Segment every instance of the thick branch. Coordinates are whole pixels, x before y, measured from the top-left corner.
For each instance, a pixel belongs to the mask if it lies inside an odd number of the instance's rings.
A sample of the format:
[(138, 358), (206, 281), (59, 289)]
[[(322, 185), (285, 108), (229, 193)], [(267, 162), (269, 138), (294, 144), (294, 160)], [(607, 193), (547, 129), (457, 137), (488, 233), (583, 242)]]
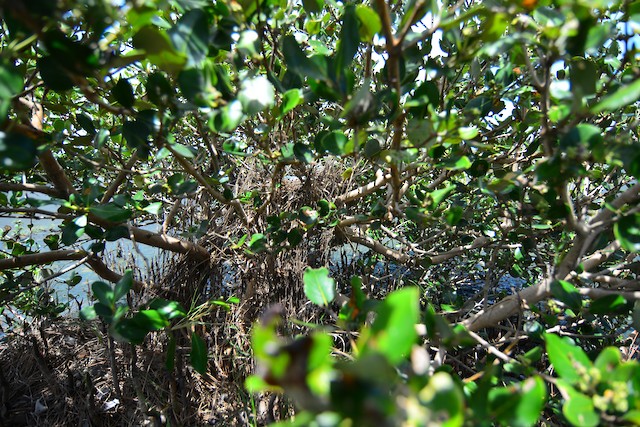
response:
[(39, 157), (40, 163), (45, 172), (55, 187), (63, 196), (63, 198), (67, 198), (71, 194), (77, 194), (77, 192), (68, 178), (64, 170), (55, 158), (50, 149), (46, 149), (40, 153)]
[(11, 191), (34, 192), (39, 193), (46, 194), (52, 197), (62, 197), (63, 195), (57, 188), (49, 187), (50, 186), (32, 184), (26, 183), (25, 184), (5, 182), (0, 182), (0, 191)]
[(350, 241), (360, 244), (388, 258), (389, 259), (401, 264), (405, 264), (411, 259), (409, 255), (400, 252), (392, 249), (380, 243), (369, 237), (363, 237), (348, 233), (345, 233), (345, 237)]
[(101, 200), (101, 203), (107, 203), (114, 195), (119, 187), (124, 181), (129, 173), (129, 172), (138, 159), (137, 155), (133, 154), (131, 158), (123, 170), (121, 170), (105, 192)]
[(80, 260), (87, 256), (87, 252), (80, 250), (58, 250), (54, 251), (32, 254), (3, 259), (0, 259), (0, 271), (8, 269), (18, 268), (40, 264), (46, 264), (57, 261)]
[[(95, 256), (88, 259), (87, 262), (95, 273), (102, 278), (111, 282), (117, 283), (122, 277), (119, 273), (115, 272), (107, 267), (102, 260)], [(145, 283), (134, 279), (132, 289), (137, 292), (141, 291), (146, 285)]]

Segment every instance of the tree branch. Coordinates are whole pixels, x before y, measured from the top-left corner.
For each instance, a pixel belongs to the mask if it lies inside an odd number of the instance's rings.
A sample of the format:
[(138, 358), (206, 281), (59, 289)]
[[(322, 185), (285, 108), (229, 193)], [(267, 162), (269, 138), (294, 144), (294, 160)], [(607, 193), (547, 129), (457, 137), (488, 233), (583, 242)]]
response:
[(0, 259), (0, 271), (8, 269), (19, 268), (39, 264), (46, 264), (57, 261), (80, 260), (87, 256), (87, 252), (82, 250), (58, 250), (53, 251), (17, 256), (12, 258)]
[(58, 198), (63, 197), (63, 193), (56, 188), (51, 187), (43, 185), (39, 185), (26, 183), (24, 184), (18, 183), (4, 182), (0, 182), (0, 191), (12, 191), (33, 192), (45, 194), (49, 195), (49, 196)]

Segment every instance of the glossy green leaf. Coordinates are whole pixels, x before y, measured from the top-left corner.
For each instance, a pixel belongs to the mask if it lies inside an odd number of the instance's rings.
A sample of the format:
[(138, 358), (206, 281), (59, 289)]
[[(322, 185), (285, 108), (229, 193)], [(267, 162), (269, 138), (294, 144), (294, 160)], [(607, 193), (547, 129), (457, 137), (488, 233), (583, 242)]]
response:
[(325, 72), (313, 61), (307, 57), (298, 44), (293, 36), (285, 36), (283, 40), (283, 53), (287, 64), (290, 70), (298, 74), (302, 77), (308, 77), (320, 80), (325, 79)]
[(596, 83), (598, 78), (596, 65), (593, 61), (578, 57), (573, 59), (570, 64), (570, 79), (572, 92), (577, 96), (593, 95), (596, 91)]
[(377, 309), (377, 315), (371, 329), (373, 335), (367, 345), (373, 345), (375, 349), (383, 354), (393, 366), (400, 363), (409, 353), (417, 337), (415, 326), (419, 319), (419, 299), (418, 288), (408, 287), (393, 292), (387, 296)]
[(356, 14), (360, 22), (360, 40), (364, 42), (370, 42), (377, 33), (381, 32), (382, 28), (382, 23), (378, 14), (370, 7), (363, 4), (356, 5)]
[(631, 310), (632, 306), (622, 295), (609, 295), (592, 301), (589, 307), (589, 312), (595, 314), (603, 315), (610, 314), (623, 314), (627, 313)]
[(631, 252), (640, 252), (640, 214), (636, 213), (622, 217), (618, 222), (614, 224), (614, 235), (623, 248)]
[(132, 212), (128, 209), (118, 206), (112, 203), (108, 204), (93, 206), (89, 209), (90, 213), (104, 220), (112, 222), (122, 222), (127, 220), (132, 217)]
[(325, 267), (316, 269), (307, 268), (303, 274), (304, 292), (308, 299), (315, 304), (321, 306), (327, 306), (332, 302), (335, 297), (336, 287), (335, 281), (329, 276), (329, 270)]
[(356, 13), (356, 7), (352, 4), (347, 4), (345, 7), (342, 19), (342, 26), (335, 64), (336, 70), (336, 74), (342, 74), (351, 64), (358, 50), (360, 40), (359, 29), (359, 25)]
[(94, 295), (97, 300), (106, 306), (113, 306), (116, 300), (114, 290), (110, 285), (101, 281), (97, 281), (92, 284), (91, 288)]
[(324, 1), (318, 0), (303, 0), (302, 3), (305, 10), (310, 13), (317, 13), (321, 11), (324, 5)]
[(137, 319), (135, 318), (123, 319), (113, 323), (111, 332), (118, 341), (132, 343), (132, 344), (141, 345), (150, 331), (146, 328), (139, 325)]
[(122, 277), (116, 284), (114, 288), (114, 301), (117, 301), (128, 294), (133, 284), (133, 273), (129, 268)]
[(186, 55), (177, 52), (174, 48), (166, 32), (160, 30), (152, 26), (147, 26), (140, 29), (133, 37), (133, 44), (136, 49), (143, 49), (146, 53), (145, 58), (163, 70), (170, 72), (176, 73), (182, 70), (187, 62)]
[(568, 397), (563, 404), (562, 411), (563, 414), (570, 424), (576, 427), (594, 427), (600, 425), (600, 419), (595, 410), (592, 399), (588, 396), (575, 390), (571, 385), (560, 382), (558, 385), (565, 393)]
[(314, 159), (314, 155), (311, 149), (307, 145), (300, 143), (295, 143), (293, 147), (293, 152), (296, 159), (308, 164), (312, 163)]
[(197, 334), (194, 331), (191, 336), (191, 348), (190, 357), (191, 363), (193, 367), (198, 373), (203, 374), (207, 373), (208, 367), (208, 352), (206, 344), (204, 340)]
[(566, 381), (570, 384), (578, 384), (582, 379), (579, 371), (588, 369), (593, 366), (592, 362), (581, 348), (572, 343), (570, 339), (566, 337), (562, 338), (552, 334), (544, 334), (548, 356), (558, 376)]
[(443, 372), (436, 372), (430, 379), (428, 383), (419, 393), (420, 400), (430, 408), (434, 413), (439, 414), (438, 425), (450, 427), (458, 427), (463, 425), (464, 421), (464, 396), (458, 385), (455, 383), (450, 374)]
[(551, 291), (554, 297), (563, 303), (568, 307), (575, 311), (579, 311), (582, 306), (582, 298), (579, 292), (576, 287), (572, 284), (566, 281), (560, 280), (554, 280), (550, 286)]
[(321, 141), (322, 147), (328, 151), (332, 154), (339, 156), (345, 154), (345, 147), (348, 141), (347, 136), (343, 132), (339, 131), (333, 131), (324, 136)]
[(138, 326), (142, 329), (149, 331), (156, 331), (164, 328), (169, 325), (168, 320), (156, 310), (142, 310), (135, 314), (133, 319)]
[(603, 143), (603, 138), (602, 131), (599, 127), (589, 124), (583, 124), (578, 125), (570, 130), (561, 140), (560, 143), (561, 147), (565, 149), (582, 145), (589, 148), (593, 148), (598, 146)]
[(177, 302), (173, 301), (169, 301), (161, 298), (156, 298), (149, 304), (149, 308), (156, 311), (166, 319), (169, 320), (180, 317), (184, 317), (187, 314), (183, 307)]
[(11, 101), (13, 97), (21, 92), (23, 88), (23, 79), (10, 65), (0, 64), (0, 123), (5, 120), (6, 115), (11, 105)]
[(283, 94), (282, 105), (282, 111), (281, 115), (283, 116), (294, 109), (296, 107), (301, 104), (304, 100), (302, 93), (300, 89), (291, 89)]
[(608, 379), (611, 375), (614, 370), (622, 363), (622, 357), (621, 353), (619, 349), (615, 347), (607, 347), (602, 350), (596, 359), (594, 365), (600, 372), (603, 379)]
[(168, 34), (176, 50), (186, 54), (187, 58), (187, 66), (198, 66), (203, 62), (207, 55), (210, 35), (207, 15), (203, 10), (197, 9), (192, 9), (183, 15), (169, 31)]
[(248, 242), (248, 247), (254, 252), (260, 252), (265, 250), (267, 246), (267, 239), (265, 235), (260, 233), (256, 233), (251, 236), (251, 240)]
[(81, 319), (89, 321), (90, 320), (94, 320), (98, 316), (96, 312), (95, 308), (92, 304), (91, 306), (86, 306), (81, 309), (79, 314)]
[(597, 113), (614, 111), (633, 103), (640, 99), (640, 78), (631, 83), (631, 84), (618, 88), (614, 93), (607, 96), (592, 108), (592, 112)]

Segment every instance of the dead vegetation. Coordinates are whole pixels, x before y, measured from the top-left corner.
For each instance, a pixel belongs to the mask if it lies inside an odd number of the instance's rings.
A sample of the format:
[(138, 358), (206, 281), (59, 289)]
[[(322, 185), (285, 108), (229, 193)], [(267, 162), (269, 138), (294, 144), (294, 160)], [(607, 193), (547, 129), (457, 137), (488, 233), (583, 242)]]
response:
[[(208, 219), (212, 230), (198, 241), (211, 252), (210, 262), (194, 260), (188, 256), (150, 261), (152, 272), (145, 278), (149, 286), (128, 300), (133, 309), (142, 308), (153, 298), (160, 297), (180, 302), (190, 314), (171, 330), (149, 334), (142, 346), (114, 342), (101, 322), (83, 322), (73, 316), (51, 322), (40, 318), (7, 335), (0, 351), (1, 394), (0, 423), (7, 426), (32, 425), (60, 426), (67, 425), (90, 426), (115, 425), (262, 425), (291, 415), (293, 408), (283, 398), (274, 396), (251, 396), (244, 389), (244, 380), (253, 370), (250, 336), (251, 326), (266, 308), (278, 304), (287, 317), (307, 322), (322, 322), (326, 313), (308, 303), (303, 293), (302, 274), (307, 266), (330, 265), (332, 248), (337, 244), (332, 233), (309, 230), (300, 244), (285, 251), (268, 250), (254, 255), (232, 245), (246, 231), (231, 210), (214, 209), (219, 216), (212, 216), (205, 197), (184, 205), (178, 217), (182, 226)], [(341, 179), (337, 168), (326, 164), (314, 168), (272, 171), (270, 181), (261, 176), (258, 168), (246, 167), (237, 179), (240, 195), (244, 188), (262, 188), (260, 199), (264, 205), (257, 211), (253, 233), (268, 227), (266, 218), (274, 212), (295, 212), (324, 198), (330, 200), (352, 183)], [(189, 362), (189, 335), (194, 331), (204, 338), (208, 348), (209, 372), (202, 376), (194, 371)], [(167, 366), (167, 350), (170, 334), (176, 339), (176, 351), (173, 366)], [(293, 335), (304, 331), (303, 327), (287, 321), (283, 335)], [(339, 284), (346, 284), (354, 268), (343, 261), (344, 277), (337, 277)], [(144, 265), (134, 266), (137, 277), (142, 278)], [(240, 303), (226, 303), (231, 296), (238, 297)]]

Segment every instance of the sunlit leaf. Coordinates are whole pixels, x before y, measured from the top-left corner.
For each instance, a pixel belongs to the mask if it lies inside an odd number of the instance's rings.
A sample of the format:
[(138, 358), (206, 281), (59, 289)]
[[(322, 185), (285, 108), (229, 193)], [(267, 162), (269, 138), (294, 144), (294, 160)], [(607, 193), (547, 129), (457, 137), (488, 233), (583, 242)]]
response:
[(335, 296), (335, 282), (329, 275), (328, 269), (323, 267), (316, 269), (307, 268), (304, 273), (303, 277), (304, 289), (305, 294), (310, 301), (320, 306), (326, 306), (334, 300)]
[(631, 84), (618, 88), (614, 93), (607, 96), (594, 106), (592, 108), (593, 113), (598, 113), (608, 111), (613, 111), (635, 102), (640, 98), (640, 78), (631, 83)]

